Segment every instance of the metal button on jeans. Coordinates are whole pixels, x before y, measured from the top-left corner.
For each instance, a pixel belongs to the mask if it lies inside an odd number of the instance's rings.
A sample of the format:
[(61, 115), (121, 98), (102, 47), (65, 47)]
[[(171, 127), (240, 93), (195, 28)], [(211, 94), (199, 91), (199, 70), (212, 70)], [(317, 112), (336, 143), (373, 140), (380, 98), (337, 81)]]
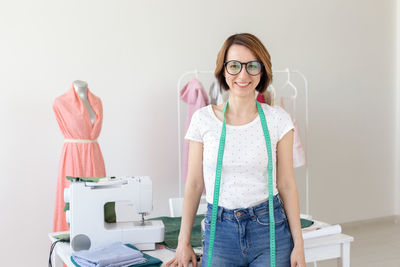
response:
[(239, 217), (244, 213), (242, 213), (238, 211), (236, 213), (237, 218), (238, 217)]

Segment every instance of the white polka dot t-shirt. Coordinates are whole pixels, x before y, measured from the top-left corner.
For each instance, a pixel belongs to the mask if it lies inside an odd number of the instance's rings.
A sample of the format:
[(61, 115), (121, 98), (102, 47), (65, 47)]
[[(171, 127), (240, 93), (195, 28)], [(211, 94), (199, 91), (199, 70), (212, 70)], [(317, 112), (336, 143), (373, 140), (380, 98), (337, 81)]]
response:
[[(229, 209), (244, 208), (250, 207), (258, 204), (268, 199), (268, 168), (267, 170), (268, 156), (264, 136), (259, 115), (254, 120), (244, 125), (236, 126), (226, 125), (226, 138), (222, 169), (219, 199), (219, 206)], [(219, 143), (222, 127), (222, 122), (215, 115), (211, 105), (209, 105), (198, 110), (193, 114), (190, 125), (186, 134), (185, 139), (203, 143), (203, 173), (206, 190), (206, 199), (209, 204), (213, 202), (214, 183), (215, 179)], [(292, 121), (288, 113), (278, 106), (272, 107), (266, 104), (261, 104), (265, 114), (270, 135), (273, 161), (273, 192), (275, 196), (278, 192), (276, 186), (276, 147), (279, 140), (289, 131), (294, 128)]]

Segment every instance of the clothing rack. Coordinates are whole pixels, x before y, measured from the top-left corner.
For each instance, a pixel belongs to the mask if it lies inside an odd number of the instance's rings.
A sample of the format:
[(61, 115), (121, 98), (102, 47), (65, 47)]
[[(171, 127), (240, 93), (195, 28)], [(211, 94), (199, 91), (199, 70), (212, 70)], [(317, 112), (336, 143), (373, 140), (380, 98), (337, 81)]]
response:
[[(273, 70), (273, 74), (282, 73), (287, 75), (287, 83), (289, 82), (292, 87), (296, 89), (295, 96), (297, 96), (297, 89), (292, 83), (290, 79), (291, 75), (298, 75), (303, 79), (305, 91), (305, 137), (304, 135), (305, 146), (304, 146), (306, 157), (305, 169), (306, 183), (306, 214), (310, 214), (309, 211), (309, 182), (308, 145), (308, 139), (307, 141), (309, 122), (308, 99), (308, 81), (304, 74), (297, 70), (293, 70), (286, 68), (282, 70)], [(185, 77), (191, 75), (198, 79), (200, 74), (212, 74), (215, 72), (208, 70), (199, 70), (195, 69), (195, 70), (185, 72), (179, 77), (177, 85), (177, 107), (178, 109), (177, 113), (178, 119), (178, 155), (179, 173), (178, 177), (179, 181), (179, 197), (183, 197), (182, 194), (182, 148), (181, 141), (182, 143), (181, 128), (181, 108), (180, 91), (182, 88), (182, 82)]]

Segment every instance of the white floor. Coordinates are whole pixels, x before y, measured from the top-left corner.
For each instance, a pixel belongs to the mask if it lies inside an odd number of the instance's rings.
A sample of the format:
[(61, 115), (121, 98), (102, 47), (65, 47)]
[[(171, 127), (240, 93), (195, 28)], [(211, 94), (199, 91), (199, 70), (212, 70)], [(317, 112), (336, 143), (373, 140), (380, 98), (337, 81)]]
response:
[[(351, 254), (351, 267), (400, 267), (400, 219), (398, 218), (390, 217), (371, 221), (354, 223), (342, 224), (342, 232), (354, 237), (354, 242), (351, 243), (350, 256)], [(328, 261), (322, 261), (317, 263), (317, 267), (338, 267), (336, 260), (330, 260)], [(307, 267), (313, 267), (313, 264), (307, 264)]]

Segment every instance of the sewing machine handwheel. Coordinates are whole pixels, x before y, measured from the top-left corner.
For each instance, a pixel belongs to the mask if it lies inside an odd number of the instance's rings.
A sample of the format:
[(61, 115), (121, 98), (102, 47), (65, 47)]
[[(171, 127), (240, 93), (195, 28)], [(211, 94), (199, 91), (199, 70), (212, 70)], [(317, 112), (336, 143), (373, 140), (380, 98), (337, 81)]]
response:
[(74, 251), (86, 250), (90, 249), (91, 246), (91, 242), (89, 237), (83, 234), (77, 234), (79, 235), (74, 236), (71, 241), (71, 246)]

